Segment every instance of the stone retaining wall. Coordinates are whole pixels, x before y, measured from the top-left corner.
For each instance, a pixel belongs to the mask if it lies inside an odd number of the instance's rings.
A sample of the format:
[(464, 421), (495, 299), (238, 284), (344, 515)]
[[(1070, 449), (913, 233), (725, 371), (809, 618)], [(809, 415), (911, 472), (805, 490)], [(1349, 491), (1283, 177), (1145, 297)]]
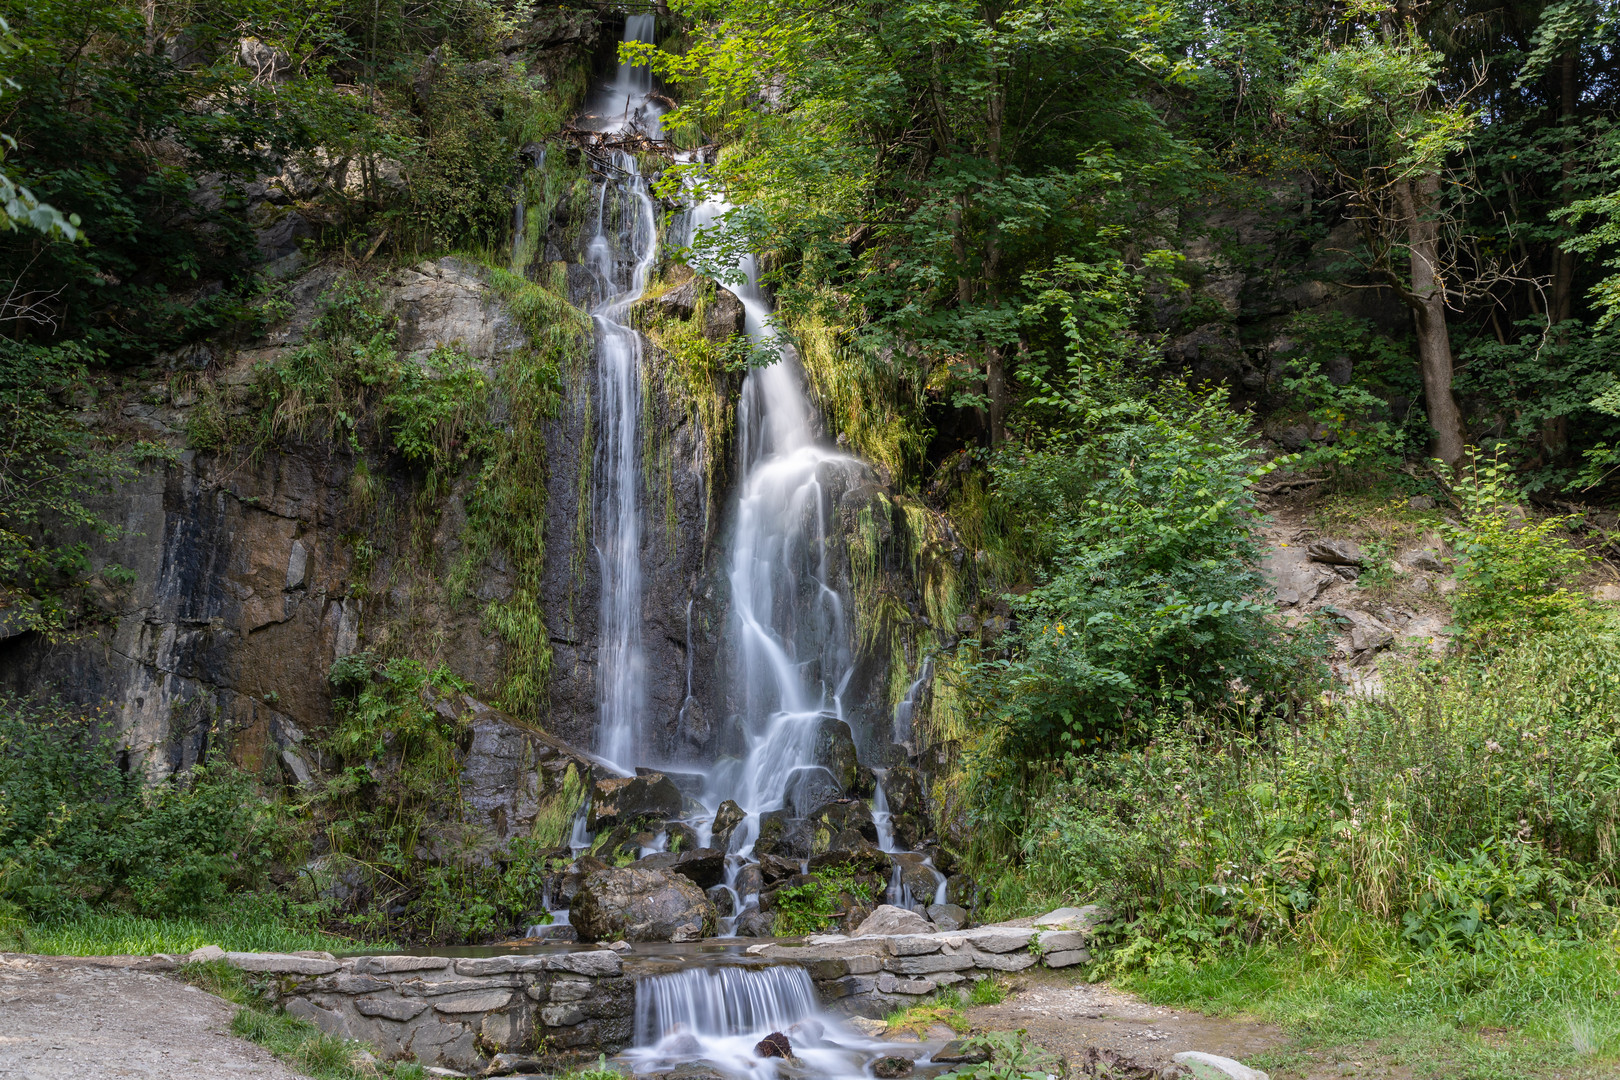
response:
[(271, 976), (269, 992), (292, 1015), (310, 1020), (329, 1034), (370, 1042), (384, 1059), (416, 1059), (425, 1064), (475, 1072), (495, 1053), (513, 1053), (562, 1064), (615, 1053), (629, 1045), (633, 1034), (634, 984), (624, 973), (622, 957), (609, 949), (573, 953), (464, 959), (424, 956), (375, 956), (340, 960), (283, 954), (230, 953), (224, 958), (239, 969)]
[[(474, 1072), (496, 1054), (509, 1054), (554, 1066), (615, 1054), (630, 1045), (634, 1034), (635, 978), (670, 969), (657, 961), (638, 961), (605, 947), (579, 952), (460, 959), (401, 955), (334, 959), (328, 954), (214, 953), (193, 959), (223, 958), (241, 970), (265, 976), (267, 992), (291, 1014), (308, 1019), (330, 1034), (370, 1042), (385, 1059), (407, 1059)], [(1025, 970), (1038, 964), (1057, 969), (1089, 961), (1091, 911), (1066, 909), (1044, 925), (992, 925), (959, 931), (855, 937), (819, 934), (794, 943), (768, 942), (747, 947), (744, 964), (796, 964), (806, 967), (824, 1004), (847, 1015), (879, 1018), (936, 990), (977, 977)]]
[(801, 945), (767, 943), (749, 947), (746, 953), (779, 962), (800, 963), (808, 969), (823, 1002), (845, 1014), (881, 1018), (896, 1007), (915, 1003), (915, 998), (975, 977), (1021, 971), (1039, 964), (1054, 969), (1089, 962), (1089, 928), (1068, 929), (1010, 926), (984, 926), (972, 930), (877, 937), (812, 936)]

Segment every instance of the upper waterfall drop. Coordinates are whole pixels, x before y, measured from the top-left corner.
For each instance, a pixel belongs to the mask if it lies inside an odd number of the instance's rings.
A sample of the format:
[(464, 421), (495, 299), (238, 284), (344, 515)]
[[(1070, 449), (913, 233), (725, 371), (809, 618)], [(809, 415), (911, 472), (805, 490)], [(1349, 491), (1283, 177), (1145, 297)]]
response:
[[(597, 754), (621, 773), (631, 774), (643, 756), (645, 697), (645, 660), (642, 646), (641, 509), (639, 505), (643, 339), (628, 323), (630, 309), (643, 295), (657, 251), (656, 209), (634, 156), (615, 149), (610, 162), (617, 175), (605, 178), (599, 194), (595, 230), (585, 256), (595, 284), (597, 300), (591, 311), (596, 336), (598, 441), (596, 476), (596, 552), (600, 570), (601, 592), (597, 664), (599, 715)], [(621, 62), (613, 81), (599, 94), (586, 118), (604, 132), (657, 131), (658, 108), (648, 100), (653, 78), (646, 68)], [(654, 15), (629, 15), (624, 40), (652, 42), (655, 28)]]

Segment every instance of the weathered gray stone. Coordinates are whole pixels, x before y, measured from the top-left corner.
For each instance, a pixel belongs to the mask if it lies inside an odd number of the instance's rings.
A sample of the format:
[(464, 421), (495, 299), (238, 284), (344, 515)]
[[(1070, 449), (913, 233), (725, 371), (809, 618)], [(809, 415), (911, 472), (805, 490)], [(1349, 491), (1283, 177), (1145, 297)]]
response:
[(328, 959), (324, 960), (290, 954), (229, 952), (225, 954), (226, 961), (239, 970), (273, 974), (302, 975), (324, 975), (339, 970), (342, 965), (334, 960)]
[(504, 956), (464, 959), (455, 961), (455, 970), (458, 975), (473, 977), (510, 973), (520, 970), (516, 962), (521, 959), (526, 960), (535, 958)]
[(356, 1009), (362, 1016), (380, 1018), (398, 1022), (404, 1022), (413, 1019), (428, 1008), (427, 1003), (422, 1001), (396, 998), (360, 998), (354, 1004)]
[(1308, 555), (1311, 560), (1325, 564), (1360, 567), (1363, 563), (1363, 554), (1356, 544), (1347, 540), (1325, 538), (1309, 543), (1307, 550)]
[(605, 949), (556, 955), (550, 955), (540, 958), (545, 971), (564, 971), (580, 975), (599, 977), (621, 975), (623, 970), (623, 959), (617, 952)]
[(415, 979), (399, 984), (399, 988), (408, 995), (422, 997), (434, 997), (485, 990), (494, 985), (502, 985), (494, 979), (501, 978), (504, 983), (506, 977), (491, 977), (483, 979), (463, 979), (451, 978), (431, 981), (419, 979)]
[(1083, 949), (1078, 949), (1047, 954), (1042, 958), (1045, 965), (1049, 968), (1060, 968), (1088, 962), (1092, 959), (1089, 950)]
[(1051, 930), (1039, 933), (1036, 938), (1040, 952), (1047, 953), (1084, 948), (1089, 942), (1091, 935), (1089, 931), (1079, 930)]
[(971, 955), (976, 968), (1008, 972), (1022, 971), (1036, 964), (1036, 957), (1028, 952), (990, 953), (973, 951)]
[(930, 904), (927, 909), (927, 918), (942, 931), (952, 931), (961, 929), (966, 926), (969, 920), (969, 915), (966, 909), (956, 904)]
[(583, 1012), (577, 1005), (569, 1004), (543, 1007), (540, 1011), (541, 1018), (544, 1024), (549, 1027), (570, 1027), (583, 1023), (586, 1018)]
[(876, 955), (860, 955), (846, 958), (845, 962), (851, 974), (873, 974), (882, 970), (883, 959)]
[(958, 971), (975, 967), (975, 956), (967, 954), (953, 955), (937, 954), (922, 956), (894, 957), (886, 961), (884, 966), (887, 971), (899, 974), (918, 975), (944, 971)]
[(1021, 927), (1009, 927), (987, 926), (961, 932), (965, 939), (979, 952), (1007, 953), (1027, 948), (1035, 931)]
[(877, 907), (860, 925), (855, 932), (856, 937), (882, 936), (889, 937), (900, 935), (925, 934), (935, 931), (933, 925), (921, 916), (907, 909), (892, 905), (885, 904)]
[(355, 959), (353, 970), (360, 974), (389, 974), (420, 971), (441, 970), (448, 968), (451, 964), (451, 960), (444, 957), (393, 955), (362, 957)]
[(1100, 906), (1095, 904), (1078, 907), (1067, 907), (1056, 909), (1033, 920), (1035, 926), (1050, 929), (1087, 929), (1108, 918), (1107, 911)]
[(589, 825), (592, 831), (602, 831), (640, 819), (666, 819), (676, 817), (681, 813), (683, 801), (680, 791), (668, 777), (660, 773), (649, 773), (643, 776), (602, 778), (595, 782), (591, 803)]
[(437, 997), (432, 1000), (432, 1007), (439, 1013), (452, 1015), (457, 1014), (482, 1013), (504, 1008), (512, 1001), (512, 991), (508, 989), (498, 988)]
[(914, 956), (931, 954), (940, 951), (943, 944), (942, 940), (936, 936), (919, 934), (891, 937), (886, 940), (887, 950), (892, 956)]
[(225, 959), (227, 954), (223, 949), (215, 945), (204, 945), (194, 950), (187, 955), (187, 961), (193, 963), (205, 963)]
[(306, 988), (314, 992), (354, 995), (364, 994), (393, 989), (392, 983), (366, 975), (360, 975), (344, 972), (340, 972), (318, 978)]
[(989, 1052), (980, 1046), (959, 1039), (950, 1041), (932, 1055), (932, 1060), (937, 1063), (958, 1064), (981, 1064), (989, 1060)]
[(911, 995), (920, 995), (930, 993), (937, 989), (937, 983), (930, 979), (911, 979), (897, 978), (889, 973), (877, 976), (877, 990), (882, 993), (895, 993)]
[(345, 1016), (336, 1011), (325, 1009), (303, 998), (293, 998), (283, 1006), (287, 1014), (313, 1023), (326, 1034), (345, 1039), (354, 1038)]
[(572, 979), (558, 979), (551, 986), (548, 1000), (552, 1003), (571, 1003), (585, 1000), (590, 997), (595, 989), (595, 984), (587, 981)]

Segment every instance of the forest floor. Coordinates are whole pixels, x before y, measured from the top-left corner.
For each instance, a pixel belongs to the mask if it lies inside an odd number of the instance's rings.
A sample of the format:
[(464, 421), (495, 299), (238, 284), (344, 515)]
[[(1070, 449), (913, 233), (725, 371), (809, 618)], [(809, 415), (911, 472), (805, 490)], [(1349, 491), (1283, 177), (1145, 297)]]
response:
[(0, 954), (0, 1077), (4, 1080), (82, 1080), (86, 1077), (155, 1080), (196, 1080), (200, 1078), (251, 1077), (255, 1080), (300, 1080), (301, 1076), (276, 1060), (268, 1050), (229, 1033), (236, 1005), (170, 977), (81, 958), (25, 956)]

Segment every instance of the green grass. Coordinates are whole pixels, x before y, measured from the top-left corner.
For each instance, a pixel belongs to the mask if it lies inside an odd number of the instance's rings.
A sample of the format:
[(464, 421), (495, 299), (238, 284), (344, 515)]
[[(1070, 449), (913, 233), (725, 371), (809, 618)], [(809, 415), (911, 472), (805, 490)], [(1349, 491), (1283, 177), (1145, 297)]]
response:
[(231, 1033), (263, 1046), (279, 1059), (316, 1080), (424, 1080), (429, 1074), (416, 1063), (388, 1063), (375, 1060), (368, 1045), (327, 1035), (311, 1023), (266, 1005), (242, 973), (220, 961), (209, 964), (188, 964), (181, 968), (181, 976), (188, 982), (240, 1006), (231, 1023)]
[(229, 951), (267, 951), (284, 952), (304, 950), (336, 951), (393, 947), (388, 942), (363, 942), (294, 926), (252, 913), (244, 917), (185, 918), (173, 917), (151, 918), (121, 914), (98, 914), (58, 923), (38, 924), (26, 923), (12, 929), (10, 946), (21, 952), (75, 956), (167, 953), (182, 955), (209, 943)]
[(1409, 1067), (1416, 1076), (1443, 1076), (1450, 1080), (1519, 1080), (1526, 1077), (1614, 1077), (1620, 1056), (1620, 955), (1613, 940), (1534, 948), (1500, 960), (1463, 955), (1446, 960), (1423, 958), (1400, 949), (1366, 949), (1376, 931), (1363, 931), (1352, 952), (1333, 956), (1326, 950), (1263, 946), (1203, 963), (1166, 965), (1120, 979), (1116, 984), (1158, 1004), (1219, 1014), (1243, 1014), (1279, 1025), (1294, 1038), (1295, 1048), (1255, 1060), (1282, 1080), (1309, 1060), (1376, 1057), (1388, 1065)]
[(988, 977), (972, 984), (968, 997), (969, 1004), (977, 1006), (1000, 1004), (1008, 995), (1008, 989), (1002, 981), (993, 977)]

